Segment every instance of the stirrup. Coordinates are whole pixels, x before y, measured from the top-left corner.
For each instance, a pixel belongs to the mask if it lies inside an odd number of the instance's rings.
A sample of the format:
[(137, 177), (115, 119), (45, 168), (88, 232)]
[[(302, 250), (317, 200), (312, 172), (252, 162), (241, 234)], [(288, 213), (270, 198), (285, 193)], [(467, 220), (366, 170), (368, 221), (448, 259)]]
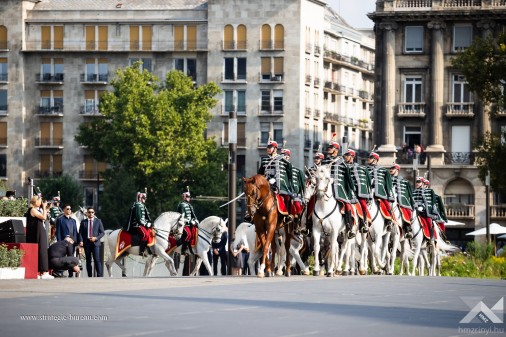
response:
[(407, 239), (412, 239), (413, 237), (413, 233), (411, 232), (406, 232), (405, 237)]
[(293, 219), (294, 219), (292, 215), (288, 215), (284, 217), (283, 221), (286, 225), (287, 224), (293, 221)]
[(365, 225), (360, 229), (361, 233), (365, 233), (364, 234), (369, 232), (369, 230), (368, 226)]
[(392, 230), (392, 224), (390, 223), (385, 226), (385, 230), (388, 232), (391, 232)]
[(347, 235), (348, 239), (352, 239), (355, 238), (356, 234), (351, 230), (349, 231), (348, 231)]

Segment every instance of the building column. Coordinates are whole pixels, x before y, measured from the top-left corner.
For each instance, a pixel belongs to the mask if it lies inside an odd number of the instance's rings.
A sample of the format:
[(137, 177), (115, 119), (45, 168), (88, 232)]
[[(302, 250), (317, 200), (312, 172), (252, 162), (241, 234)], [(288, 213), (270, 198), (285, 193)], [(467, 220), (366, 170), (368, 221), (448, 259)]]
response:
[(444, 155), (445, 151), (443, 143), (443, 112), (445, 108), (444, 101), (444, 59), (443, 46), (444, 48), (443, 31), (446, 27), (446, 23), (439, 21), (430, 21), (427, 26), (432, 30), (432, 62), (431, 75), (432, 79), (430, 87), (431, 89), (431, 111), (432, 119), (430, 123), (432, 127), (429, 139), (429, 145), (425, 151), (430, 158), (432, 165), (444, 165)]
[[(479, 133), (484, 134), (487, 132), (491, 132), (491, 105), (485, 105), (482, 101), (481, 122), (481, 129)], [(476, 24), (477, 28), (482, 29), (482, 38), (487, 38), (492, 36), (493, 29), (496, 25), (495, 21), (489, 20), (481, 20)]]
[(395, 50), (396, 46), (395, 31), (398, 27), (397, 23), (393, 22), (382, 22), (379, 26), (379, 30), (383, 30), (384, 52), (384, 84), (383, 89), (385, 98), (383, 120), (384, 118), (384, 130), (382, 144), (377, 150), (380, 155), (380, 164), (390, 165), (393, 162), (395, 162), (397, 150), (395, 144), (395, 130), (394, 126), (396, 83), (396, 73)]

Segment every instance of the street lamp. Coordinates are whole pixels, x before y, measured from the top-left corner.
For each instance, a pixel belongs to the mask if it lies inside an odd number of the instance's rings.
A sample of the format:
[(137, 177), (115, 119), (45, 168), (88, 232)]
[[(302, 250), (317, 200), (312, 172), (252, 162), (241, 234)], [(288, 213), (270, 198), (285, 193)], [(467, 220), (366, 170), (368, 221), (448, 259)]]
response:
[[(230, 111), (229, 116), (228, 138), (229, 144), (229, 154), (228, 177), (228, 199), (230, 203), (228, 205), (228, 245), (233, 242), (236, 223), (236, 202), (231, 202), (236, 196), (236, 169), (237, 171), (236, 163), (237, 141), (237, 116), (236, 111)], [(232, 255), (231, 251), (229, 248), (228, 265), (228, 274), (231, 275)]]
[(418, 166), (418, 160), (417, 153), (415, 152), (413, 152), (413, 183), (415, 187), (416, 185), (416, 181)]
[(490, 186), (490, 173), (488, 170), (487, 175), (485, 180), (485, 184), (486, 204), (486, 239), (489, 244), (491, 242), (490, 231), (490, 200), (489, 196), (490, 190), (489, 192)]
[(343, 136), (342, 139), (342, 154), (343, 154), (347, 151), (348, 147), (347, 137), (345, 136)]

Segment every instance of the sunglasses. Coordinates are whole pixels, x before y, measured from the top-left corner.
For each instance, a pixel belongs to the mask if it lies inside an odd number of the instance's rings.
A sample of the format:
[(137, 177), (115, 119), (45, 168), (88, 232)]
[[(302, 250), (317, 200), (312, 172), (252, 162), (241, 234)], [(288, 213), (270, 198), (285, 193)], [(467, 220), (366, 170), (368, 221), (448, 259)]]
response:
[(96, 212), (92, 211), (88, 211), (89, 214), (94, 214)]
[(69, 207), (65, 208), (65, 210), (72, 210), (70, 209), (72, 208)]

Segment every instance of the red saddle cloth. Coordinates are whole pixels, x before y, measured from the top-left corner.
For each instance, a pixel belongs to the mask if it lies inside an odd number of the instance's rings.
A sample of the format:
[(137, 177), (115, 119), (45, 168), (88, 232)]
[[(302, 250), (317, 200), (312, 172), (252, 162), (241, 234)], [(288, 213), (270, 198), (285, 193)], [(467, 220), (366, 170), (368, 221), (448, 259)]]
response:
[[(278, 211), (283, 215), (288, 215), (288, 210), (286, 204), (282, 195), (278, 194), (276, 194), (277, 199)], [(289, 197), (288, 195), (287, 197)]]
[[(425, 238), (426, 238), (430, 240), (430, 231), (433, 225), (432, 220), (431, 218), (420, 215), (418, 218), (422, 226), (423, 231)], [(434, 239), (437, 240), (437, 232), (434, 231)]]
[(189, 226), (185, 226), (183, 230), (185, 231), (187, 235), (186, 236), (185, 241), (189, 242), (190, 247), (194, 248), (197, 242), (198, 234), (198, 228), (194, 226), (193, 226), (191, 230)]
[(298, 200), (292, 200), (290, 212), (290, 214), (300, 216), (303, 210), (303, 208), (302, 203)]
[(392, 220), (391, 212), (391, 208), (390, 204), (387, 200), (381, 199), (375, 199), (378, 201), (378, 205), (382, 215), (386, 220)]
[[(127, 250), (132, 246), (132, 234), (123, 230), (121, 228), (117, 238), (115, 253), (115, 257), (116, 259)], [(139, 240), (142, 240), (140, 233), (141, 230), (148, 238), (146, 245), (150, 247), (154, 245), (155, 241), (155, 233), (153, 228), (137, 227), (139, 230)]]
[(411, 222), (412, 212), (410, 209), (402, 207), (399, 207), (401, 214), (402, 220), (407, 223), (409, 223)]
[(177, 241), (175, 237), (171, 235), (168, 238), (168, 247), (165, 252), (168, 254), (169, 254), (174, 250), (177, 248)]

